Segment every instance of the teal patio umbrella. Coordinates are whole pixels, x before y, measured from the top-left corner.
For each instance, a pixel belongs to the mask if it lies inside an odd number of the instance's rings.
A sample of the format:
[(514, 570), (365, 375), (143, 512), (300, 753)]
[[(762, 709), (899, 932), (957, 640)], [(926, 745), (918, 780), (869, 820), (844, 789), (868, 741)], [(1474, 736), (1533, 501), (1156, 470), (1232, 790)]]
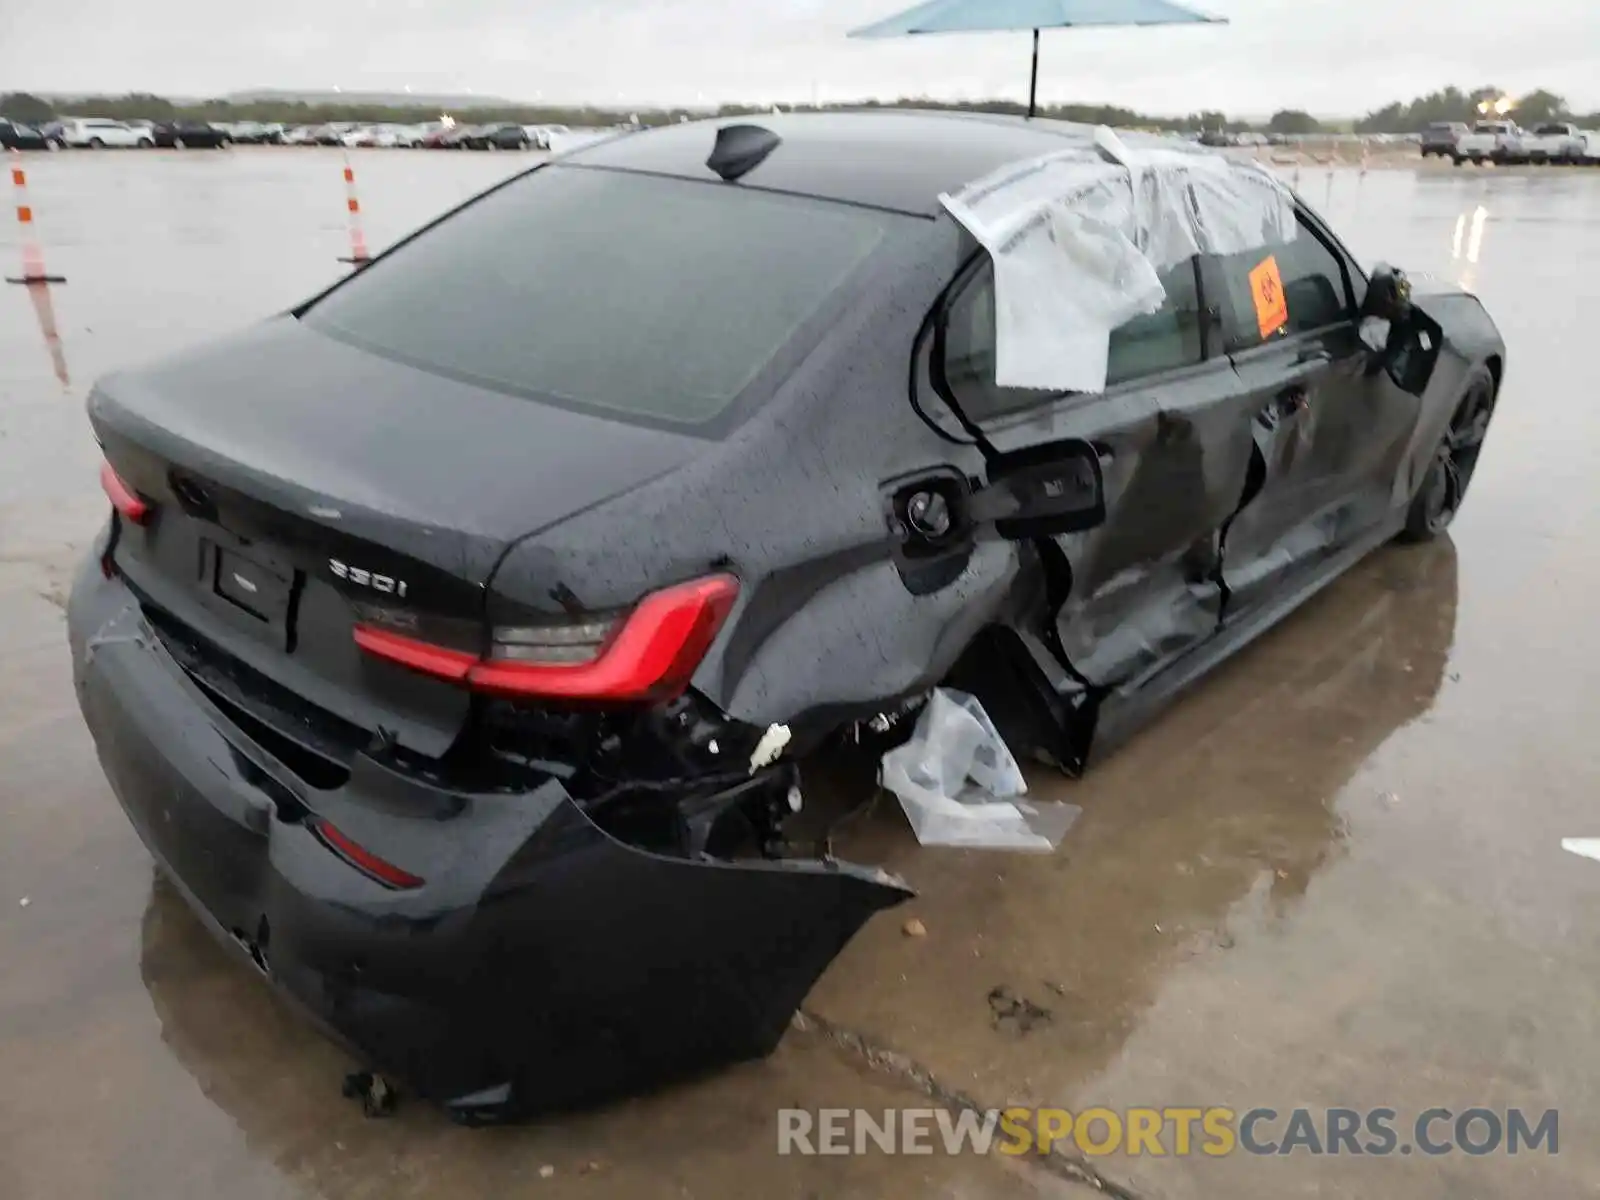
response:
[(1168, 0), (928, 0), (890, 18), (850, 31), (849, 37), (884, 38), (940, 33), (1032, 30), (1033, 50), (1028, 116), (1036, 114), (1039, 36), (1041, 29), (1087, 26), (1136, 26), (1227, 22)]

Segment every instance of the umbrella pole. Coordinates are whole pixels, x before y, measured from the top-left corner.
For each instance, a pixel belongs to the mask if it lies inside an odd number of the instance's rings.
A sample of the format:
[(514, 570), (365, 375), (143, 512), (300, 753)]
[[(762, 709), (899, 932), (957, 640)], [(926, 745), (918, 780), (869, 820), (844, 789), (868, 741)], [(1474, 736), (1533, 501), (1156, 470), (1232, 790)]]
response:
[(1039, 43), (1040, 32), (1038, 28), (1032, 30), (1033, 43), (1032, 50), (1032, 64), (1029, 103), (1027, 116), (1032, 119), (1036, 113), (1036, 103)]

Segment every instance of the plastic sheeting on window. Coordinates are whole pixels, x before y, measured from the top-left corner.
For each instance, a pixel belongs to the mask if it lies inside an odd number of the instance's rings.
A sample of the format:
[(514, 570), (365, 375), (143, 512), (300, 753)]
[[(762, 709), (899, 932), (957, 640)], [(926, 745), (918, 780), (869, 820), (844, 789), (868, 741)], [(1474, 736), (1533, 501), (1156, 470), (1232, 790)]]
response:
[(898, 797), (921, 845), (1047, 851), (1055, 848), (1082, 810), (1077, 806), (1061, 803), (1032, 804), (1022, 799), (1027, 785), (1015, 760), (977, 698), (962, 692), (938, 687), (925, 706), (908, 741), (883, 755), (879, 782)]
[(1158, 310), (1166, 296), (1158, 274), (1196, 254), (1227, 255), (1293, 240), (1297, 230), (1292, 193), (1258, 164), (1170, 146), (1130, 149), (1110, 129), (1099, 127), (1092, 143), (1005, 166), (940, 201), (989, 253), (994, 263), (997, 384), (1004, 387), (1091, 392), (1105, 391), (1110, 332), (1133, 317)]

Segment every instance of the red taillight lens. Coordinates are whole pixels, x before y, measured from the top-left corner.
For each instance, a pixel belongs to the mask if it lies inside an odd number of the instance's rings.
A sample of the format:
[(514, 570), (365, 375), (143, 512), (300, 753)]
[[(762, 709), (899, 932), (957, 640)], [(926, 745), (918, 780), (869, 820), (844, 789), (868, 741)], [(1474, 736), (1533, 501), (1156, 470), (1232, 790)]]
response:
[(143, 525), (151, 513), (151, 505), (142, 499), (118, 476), (109, 462), (103, 462), (100, 471), (102, 488), (117, 512), (128, 521)]
[(436, 646), (373, 626), (359, 624), (354, 627), (354, 639), (359, 647), (368, 653), (425, 674), (455, 682), (464, 682), (470, 670), (480, 659), (471, 653)]
[(367, 624), (355, 627), (356, 643), (366, 652), (435, 677), (463, 683), (474, 690), (500, 696), (609, 701), (660, 701), (682, 694), (739, 594), (736, 578), (719, 574), (650, 593), (626, 617), (565, 625), (497, 629), (491, 651), (485, 658), (415, 640)]

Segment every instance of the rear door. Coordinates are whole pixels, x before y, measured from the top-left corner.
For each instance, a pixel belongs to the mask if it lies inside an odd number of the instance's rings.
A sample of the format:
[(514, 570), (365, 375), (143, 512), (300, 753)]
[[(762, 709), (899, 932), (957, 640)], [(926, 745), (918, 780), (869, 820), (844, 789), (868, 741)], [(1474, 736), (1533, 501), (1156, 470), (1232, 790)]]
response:
[(951, 302), (940, 331), (936, 357), (943, 365), (945, 390), (989, 444), (991, 478), (1014, 463), (1034, 463), (1090, 444), (1099, 460), (1105, 500), (1105, 519), (1091, 529), (1060, 533), (1039, 542), (1055, 586), (1054, 633), (1069, 668), (1094, 685), (1110, 688), (1136, 683), (1212, 635), (1220, 622), (1222, 604), (1218, 555), (1221, 533), (1245, 486), (1253, 447), (1233, 365), (1214, 345), (1215, 316), (1203, 296), (1196, 260), (1181, 264), (1163, 276), (1168, 298), (1159, 312), (1130, 321), (1111, 336), (1109, 386), (1104, 394), (1052, 394), (996, 387), (994, 301), (991, 270), (987, 259)]
[(1243, 254), (1203, 259), (1202, 272), (1208, 294), (1217, 298), (1224, 344), (1237, 371), (1249, 418), (1254, 457), (1243, 506), (1227, 526), (1222, 551), (1229, 616), (1239, 616), (1271, 598), (1380, 523), (1391, 509), (1394, 471), (1418, 416), (1418, 400), (1394, 387), (1386, 375), (1368, 378), (1369, 352), (1359, 334), (1357, 295), (1364, 283), (1352, 261), (1321, 224), (1302, 211), (1296, 239)]

